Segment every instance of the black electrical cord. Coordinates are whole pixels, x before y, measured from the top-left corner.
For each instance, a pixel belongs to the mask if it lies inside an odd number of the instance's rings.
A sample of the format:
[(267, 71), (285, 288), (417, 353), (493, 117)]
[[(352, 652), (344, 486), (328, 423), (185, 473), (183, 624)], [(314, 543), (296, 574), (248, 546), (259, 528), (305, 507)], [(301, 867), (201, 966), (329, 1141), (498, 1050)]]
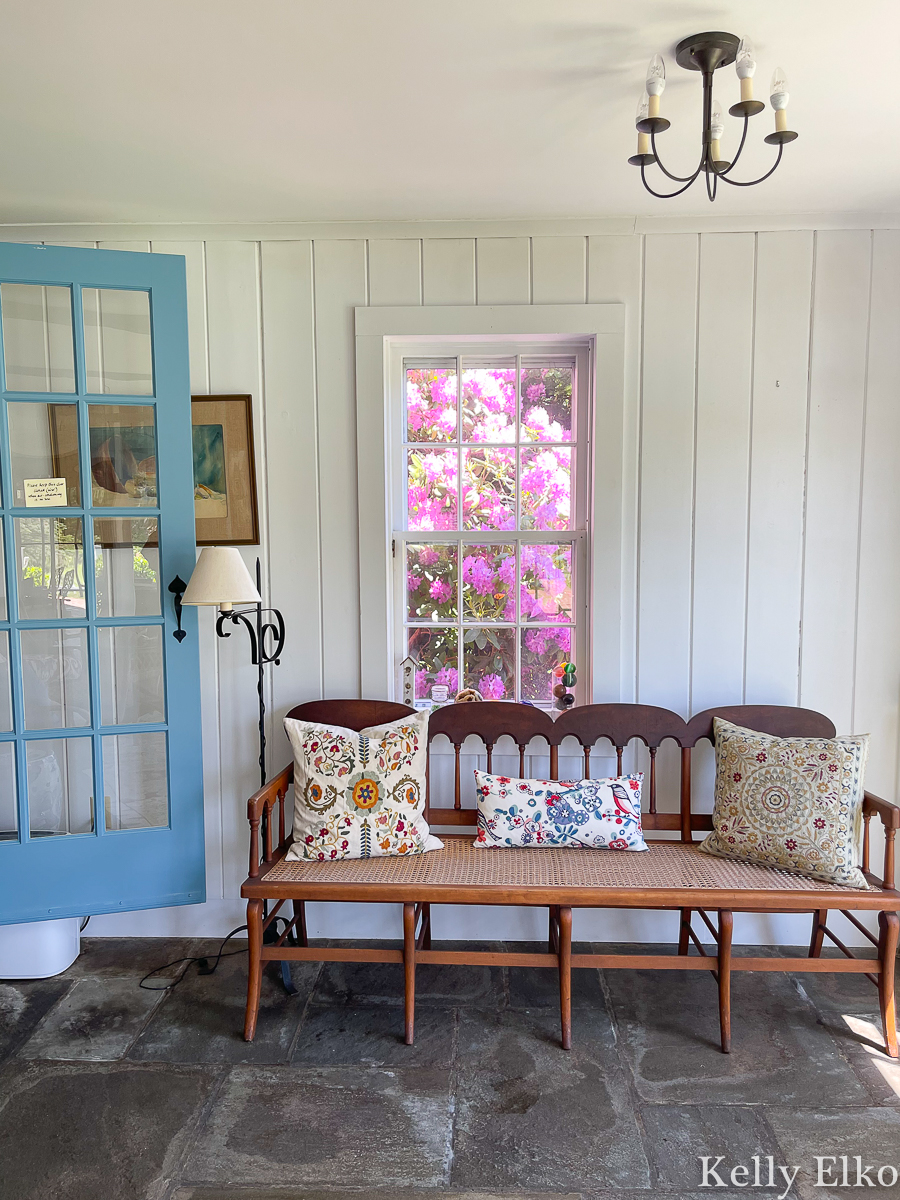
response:
[[(198, 963), (198, 975), (211, 975), (217, 968), (222, 958), (234, 956), (247, 953), (247, 948), (223, 954), (224, 948), (230, 939), (247, 930), (247, 926), (243, 925), (231, 931), (223, 940), (220, 945), (212, 966), (208, 957), (203, 956), (177, 959), (153, 969), (142, 978), (139, 985), (143, 990), (158, 991), (172, 990), (184, 979), (191, 964)], [(147, 985), (147, 980), (167, 969), (185, 962), (186, 968), (174, 979), (160, 987)]]
[[(159, 966), (146, 974), (141, 980), (139, 985), (143, 990), (158, 991), (165, 991), (174, 989), (185, 977), (191, 964), (198, 963), (198, 975), (209, 975), (215, 972), (222, 958), (234, 956), (247, 953), (247, 948), (226, 953), (222, 952), (230, 939), (247, 930), (247, 926), (243, 925), (233, 929), (223, 940), (211, 965), (210, 958), (203, 956), (199, 957), (181, 958)], [(147, 980), (167, 969), (185, 962), (186, 967), (177, 977), (161, 987), (148, 986)], [(278, 917), (275, 922), (280, 921), (287, 927), (289, 923), (286, 919)]]

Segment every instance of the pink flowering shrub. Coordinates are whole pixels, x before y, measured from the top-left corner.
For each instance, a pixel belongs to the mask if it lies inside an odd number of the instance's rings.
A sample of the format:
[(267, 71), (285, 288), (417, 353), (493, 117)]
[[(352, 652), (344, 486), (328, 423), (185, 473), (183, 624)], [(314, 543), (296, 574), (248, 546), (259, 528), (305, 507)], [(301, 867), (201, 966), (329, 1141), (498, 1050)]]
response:
[(572, 440), (572, 395), (573, 373), (571, 367), (551, 367), (547, 368), (525, 368), (522, 373), (521, 389), (522, 405), (522, 440), (553, 442), (568, 442)]
[(523, 544), (521, 553), (522, 579), (520, 590), (520, 611), (523, 620), (564, 622), (572, 620), (572, 548), (570, 544), (555, 545), (543, 544)]
[(463, 450), (462, 506), (463, 510), (463, 527), (468, 530), (507, 530), (516, 528), (516, 451), (511, 448), (491, 448)]
[(410, 627), (409, 632), (409, 654), (419, 662), (415, 678), (416, 699), (428, 698), (435, 683), (448, 685), (451, 697), (459, 690), (457, 660), (458, 637), (456, 628)]
[[(568, 367), (524, 368), (521, 375), (520, 426), (517, 432), (516, 370), (511, 368), (465, 368), (459, 381), (453, 368), (407, 370), (407, 471), (408, 529), (418, 531), (459, 531), (497, 535), (508, 530), (563, 531), (572, 527), (572, 369)], [(551, 699), (551, 669), (571, 652), (573, 609), (571, 543), (522, 543), (518, 578), (515, 545), (424, 543), (407, 545), (407, 620), (429, 624), (409, 629), (409, 653), (418, 660), (416, 697), (428, 697), (434, 684), (446, 684), (453, 695), (459, 686), (476, 687), (488, 699), (524, 699), (547, 704)], [(494, 622), (516, 623), (517, 619), (534, 628), (498, 628)], [(521, 675), (517, 681), (517, 636)], [(462, 405), (458, 412), (457, 383)]]
[(465, 546), (462, 565), (463, 597), (463, 617), (468, 621), (515, 621), (515, 546), (503, 546)]
[(551, 671), (559, 662), (570, 657), (572, 649), (572, 632), (570, 628), (538, 628), (522, 630), (521, 681), (521, 698), (536, 703), (549, 703), (552, 699), (552, 687), (555, 681), (551, 678)]
[(496, 674), (490, 674), (482, 676), (479, 689), (486, 700), (496, 700), (506, 698), (506, 686), (502, 678)]
[(457, 454), (455, 450), (443, 451), (409, 450), (408, 455), (408, 528), (412, 530), (451, 530), (457, 528), (458, 499), (457, 490)]
[(560, 530), (569, 528), (571, 505), (571, 474), (572, 450), (567, 448), (534, 449), (521, 450), (521, 529)]
[(516, 418), (515, 369), (500, 370), (475, 368), (463, 370), (462, 379), (462, 440), (466, 442), (504, 442), (511, 443), (516, 441), (515, 424)]
[(407, 411), (407, 442), (451, 442), (457, 439), (457, 377), (455, 369), (407, 369), (406, 391)]
[(455, 621), (457, 614), (457, 548), (455, 544), (427, 545), (408, 543), (406, 547), (407, 563), (407, 616), (410, 621)]

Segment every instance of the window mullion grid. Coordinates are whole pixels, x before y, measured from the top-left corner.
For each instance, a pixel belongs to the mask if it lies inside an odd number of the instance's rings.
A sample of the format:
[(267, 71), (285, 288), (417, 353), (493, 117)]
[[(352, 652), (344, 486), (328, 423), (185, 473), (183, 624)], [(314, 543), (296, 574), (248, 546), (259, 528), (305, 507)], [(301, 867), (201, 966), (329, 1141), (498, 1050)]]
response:
[[(515, 389), (515, 427), (514, 431), (515, 447), (515, 520), (517, 533), (522, 531), (521, 494), (522, 421), (521, 406), (521, 371), (522, 355), (517, 353), (516, 358)], [(516, 622), (514, 660), (515, 664), (514, 697), (516, 701), (521, 701), (521, 647), (522, 641), (521, 618), (521, 539), (517, 538), (515, 544), (515, 569), (514, 578)]]
[[(467, 623), (464, 610), (463, 559), (465, 546), (513, 543), (515, 560), (514, 622), (486, 622), (490, 628), (513, 629), (515, 640), (515, 668), (514, 693), (517, 700), (521, 700), (523, 659), (522, 641), (525, 630), (521, 600), (522, 544), (567, 544), (571, 547), (572, 613), (567, 623), (529, 622), (526, 628), (569, 629), (572, 642), (568, 658), (581, 653), (581, 644), (576, 640), (587, 615), (581, 612), (587, 597), (582, 594), (585, 535), (580, 525), (579, 487), (582, 475), (577, 468), (576, 442), (542, 443), (524, 442), (522, 434), (522, 354), (515, 354), (515, 430), (511, 440), (515, 458), (515, 510), (516, 528), (512, 530), (466, 530), (463, 510), (464, 488), (464, 457), (470, 443), (464, 442), (463, 419), (463, 387), (464, 355), (455, 356), (457, 381), (457, 518), (455, 531), (409, 530), (408, 525), (408, 487), (404, 495), (404, 507), (407, 511), (406, 528), (394, 534), (402, 548), (401, 576), (406, 584), (406, 542), (413, 541), (456, 546), (457, 558), (457, 664), (459, 687), (466, 686), (464, 636), (467, 629), (479, 625), (476, 620)], [(527, 450), (565, 450), (569, 458), (572, 500), (568, 527), (564, 530), (523, 529), (521, 480), (523, 452)], [(405, 603), (406, 591), (404, 587), (404, 625), (408, 628), (429, 628), (433, 623), (410, 621)], [(578, 426), (573, 418), (572, 433), (577, 440)]]
[(464, 652), (463, 639), (464, 631), (463, 614), (462, 541), (461, 537), (456, 541), (457, 551), (457, 592), (458, 598), (456, 624), (457, 634), (457, 693), (465, 686), (463, 670), (464, 666)]
[(457, 551), (457, 595), (458, 599), (456, 620), (457, 640), (457, 692), (465, 686), (464, 671), (462, 568), (463, 491), (462, 456), (463, 424), (463, 358), (459, 354), (456, 358), (457, 393), (457, 535), (456, 543)]

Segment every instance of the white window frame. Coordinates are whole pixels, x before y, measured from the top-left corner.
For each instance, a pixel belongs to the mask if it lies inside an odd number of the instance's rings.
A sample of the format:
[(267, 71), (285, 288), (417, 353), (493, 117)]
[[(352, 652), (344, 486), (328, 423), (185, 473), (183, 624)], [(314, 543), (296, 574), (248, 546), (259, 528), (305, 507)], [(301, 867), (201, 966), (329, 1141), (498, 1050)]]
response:
[[(397, 632), (393, 514), (398, 498), (403, 505), (400, 453), (402, 430), (397, 415), (397, 396), (402, 397), (402, 358), (463, 353), (494, 353), (505, 345), (529, 356), (563, 343), (566, 353), (578, 342), (587, 351), (586, 394), (589, 414), (587, 472), (584, 490), (587, 571), (583, 571), (581, 598), (589, 607), (581, 623), (585, 643), (576, 656), (583, 701), (617, 700), (622, 692), (621, 616), (632, 586), (623, 578), (622, 538), (625, 416), (624, 365), (624, 304), (594, 305), (472, 306), (356, 309), (357, 427), (359, 522), (361, 694), (373, 698), (399, 697), (398, 662), (403, 658)], [(417, 540), (429, 540), (431, 535), (416, 531)], [(563, 533), (546, 533), (550, 542)], [(498, 540), (485, 531), (484, 541)]]
[[(590, 579), (588, 567), (589, 509), (592, 413), (592, 348), (589, 338), (576, 338), (543, 343), (534, 341), (464, 342), (391, 342), (389, 364), (388, 471), (392, 521), (392, 606), (394, 620), (392, 634), (395, 692), (400, 662), (406, 655), (405, 584), (406, 543), (449, 543), (500, 544), (515, 545), (518, 577), (519, 546), (523, 543), (572, 543), (573, 592), (577, 606), (572, 615), (574, 637), (571, 655), (577, 665), (587, 663), (590, 604)], [(450, 449), (471, 444), (458, 441), (425, 445), (408, 443), (405, 438), (405, 365), (408, 360), (434, 364), (449, 363), (479, 366), (491, 360), (505, 360), (520, 369), (522, 359), (562, 360), (574, 365), (572, 441), (572, 495), (570, 528), (563, 530), (481, 530), (429, 531), (408, 529), (406, 457), (407, 449)], [(516, 692), (520, 685), (520, 630), (533, 627), (517, 620), (485, 623), (493, 628), (515, 628)], [(586, 702), (589, 671), (582, 668), (575, 691), (577, 703)], [(545, 443), (529, 442), (528, 446), (539, 450)], [(459, 409), (457, 434), (461, 433), (462, 413)], [(461, 611), (456, 626), (465, 627)], [(468, 686), (460, 672), (459, 687)], [(480, 447), (490, 447), (494, 443), (476, 443)]]

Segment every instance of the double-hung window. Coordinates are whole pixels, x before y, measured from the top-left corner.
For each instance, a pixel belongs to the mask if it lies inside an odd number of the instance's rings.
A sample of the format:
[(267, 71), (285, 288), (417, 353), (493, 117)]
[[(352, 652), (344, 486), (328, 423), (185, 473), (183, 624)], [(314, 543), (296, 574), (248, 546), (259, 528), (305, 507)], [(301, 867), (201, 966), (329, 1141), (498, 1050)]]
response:
[[(396, 665), (407, 656), (415, 660), (416, 703), (427, 703), (447, 688), (451, 699), (463, 688), (475, 688), (484, 699), (526, 701), (545, 708), (553, 705), (553, 668), (565, 659), (587, 667), (587, 564), (589, 349), (583, 343), (553, 343), (545, 349), (529, 343), (526, 354), (475, 345), (473, 353), (401, 356), (396, 379), (401, 395), (395, 474), (393, 532)], [(579, 673), (579, 688), (586, 695), (587, 669)]]

